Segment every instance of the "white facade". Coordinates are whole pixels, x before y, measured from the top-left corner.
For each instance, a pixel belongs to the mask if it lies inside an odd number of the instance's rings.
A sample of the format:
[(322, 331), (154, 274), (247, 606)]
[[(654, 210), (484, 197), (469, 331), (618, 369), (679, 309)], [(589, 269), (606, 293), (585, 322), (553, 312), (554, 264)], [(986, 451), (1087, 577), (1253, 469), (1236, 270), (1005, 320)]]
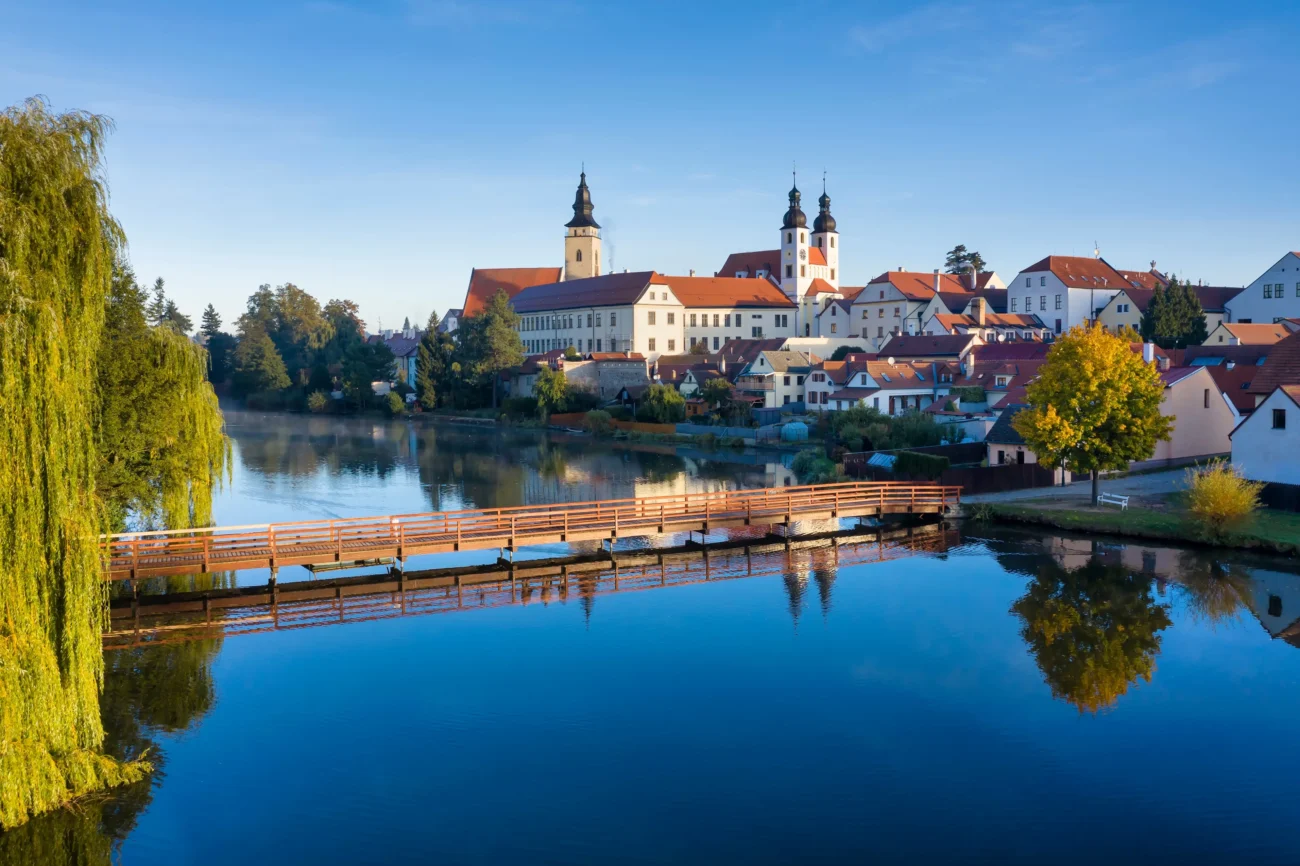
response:
[(1122, 288), (1084, 288), (1068, 287), (1051, 271), (1028, 271), (1019, 273), (1008, 287), (1008, 313), (1036, 315), (1047, 328), (1058, 334), (1063, 333), (1073, 327), (1085, 324), (1094, 318), (1094, 311), (1105, 306)]
[(1252, 480), (1295, 485), (1300, 485), (1300, 403), (1278, 387), (1231, 433), (1232, 462), (1244, 477)]
[(683, 351), (690, 351), (700, 340), (704, 341), (710, 352), (717, 351), (727, 342), (740, 339), (791, 337), (795, 336), (796, 311), (794, 307), (780, 309), (760, 308), (693, 307), (685, 310), (686, 326)]
[(683, 306), (674, 296), (667, 285), (651, 284), (632, 305), (595, 306), (526, 312), (520, 315), (519, 334), (524, 343), (526, 354), (538, 354), (571, 346), (580, 353), (597, 352), (630, 352), (642, 354), (652, 362), (662, 354), (676, 354), (684, 350)]
[(923, 322), (919, 318), (929, 302), (909, 299), (889, 282), (869, 283), (854, 300), (850, 310), (852, 323), (850, 336), (857, 336), (866, 341), (866, 349), (873, 352), (878, 350), (896, 333), (920, 333)]
[(1289, 252), (1225, 305), (1230, 322), (1272, 323), (1282, 318), (1300, 317), (1300, 252)]

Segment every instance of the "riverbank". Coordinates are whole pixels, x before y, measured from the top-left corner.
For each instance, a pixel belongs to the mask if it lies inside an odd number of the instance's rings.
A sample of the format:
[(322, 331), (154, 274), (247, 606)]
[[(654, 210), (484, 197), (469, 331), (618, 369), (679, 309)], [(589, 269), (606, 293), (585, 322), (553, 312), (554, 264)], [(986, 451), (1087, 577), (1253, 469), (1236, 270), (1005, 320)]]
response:
[(1169, 541), (1222, 548), (1259, 551), (1288, 556), (1300, 555), (1300, 514), (1262, 509), (1247, 523), (1217, 539), (1210, 538), (1186, 509), (1184, 493), (1174, 493), (1131, 499), (1127, 510), (1106, 506), (1096, 507), (1055, 498), (1023, 499), (1012, 502), (986, 502), (974, 504), (967, 512), (974, 517), (998, 522), (1037, 526), (1150, 540)]

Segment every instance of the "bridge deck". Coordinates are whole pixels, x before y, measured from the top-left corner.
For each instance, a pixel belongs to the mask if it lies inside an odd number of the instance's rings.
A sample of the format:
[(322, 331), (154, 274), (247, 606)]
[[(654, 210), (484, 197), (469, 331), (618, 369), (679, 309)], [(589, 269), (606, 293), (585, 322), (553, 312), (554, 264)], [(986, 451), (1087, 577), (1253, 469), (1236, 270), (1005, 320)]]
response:
[(645, 498), (429, 513), (207, 529), (117, 534), (104, 539), (105, 577), (111, 580), (299, 565), (319, 565), (457, 551), (610, 539), (741, 526), (786, 524), (798, 520), (913, 514), (944, 514), (959, 503), (960, 488), (895, 482), (857, 482), (851, 483), (671, 495)]

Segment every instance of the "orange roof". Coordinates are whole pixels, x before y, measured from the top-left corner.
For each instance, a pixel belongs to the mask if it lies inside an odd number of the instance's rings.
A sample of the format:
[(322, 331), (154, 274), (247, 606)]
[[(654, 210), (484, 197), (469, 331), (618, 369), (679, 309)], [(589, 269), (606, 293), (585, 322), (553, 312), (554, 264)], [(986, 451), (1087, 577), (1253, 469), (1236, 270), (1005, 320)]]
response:
[(834, 294), (839, 292), (829, 282), (821, 278), (814, 278), (810, 284), (805, 294), (808, 296), (824, 293), (829, 293)]
[(979, 325), (973, 316), (962, 314), (936, 314), (936, 318), (945, 329), (950, 330), (955, 327), (962, 327), (977, 328), (981, 327), (998, 328), (1040, 328), (1044, 327), (1034, 315), (1018, 314), (1004, 314), (992, 312), (987, 312), (983, 326)]
[(779, 275), (780, 250), (764, 250), (730, 254), (719, 271), (719, 276), (735, 277), (736, 273), (743, 273), (750, 278), (758, 277), (757, 271), (761, 269), (774, 276)]
[(1270, 393), (1275, 387), (1300, 384), (1300, 330), (1290, 335), (1272, 347), (1264, 363), (1259, 369), (1248, 389), (1252, 393)]
[(1275, 344), (1288, 337), (1291, 332), (1286, 326), (1280, 323), (1232, 323), (1224, 322), (1221, 326), (1230, 332), (1243, 345), (1270, 345)]
[[(900, 271), (887, 272), (873, 279), (869, 285), (875, 286), (888, 283), (910, 300), (927, 301), (935, 294), (935, 284), (936, 274), (930, 273)], [(940, 292), (974, 296), (960, 276), (942, 273), (938, 275)]]
[(487, 302), (499, 290), (504, 290), (512, 300), (522, 290), (533, 286), (554, 283), (560, 280), (562, 273), (562, 267), (544, 267), (542, 268), (502, 268), (472, 269), (467, 293), (462, 312), (463, 317), (473, 316), (486, 307)]
[(854, 300), (865, 288), (865, 286), (850, 287), (846, 286), (841, 286), (839, 290), (846, 300)]
[(1068, 287), (1079, 288), (1104, 288), (1119, 289), (1132, 287), (1132, 283), (1103, 259), (1077, 256), (1049, 256), (1022, 270), (1022, 274), (1049, 271)]
[(1137, 271), (1116, 269), (1119, 274), (1128, 279), (1135, 288), (1141, 288), (1153, 290), (1158, 286), (1168, 286), (1168, 281), (1164, 275), (1155, 270), (1145, 271)]
[(775, 285), (766, 279), (738, 278), (730, 276), (706, 277), (683, 277), (674, 276), (662, 278), (685, 307), (792, 307), (796, 305)]
[(827, 262), (823, 250), (819, 247), (814, 246), (809, 248), (808, 263), (814, 265), (826, 266)]

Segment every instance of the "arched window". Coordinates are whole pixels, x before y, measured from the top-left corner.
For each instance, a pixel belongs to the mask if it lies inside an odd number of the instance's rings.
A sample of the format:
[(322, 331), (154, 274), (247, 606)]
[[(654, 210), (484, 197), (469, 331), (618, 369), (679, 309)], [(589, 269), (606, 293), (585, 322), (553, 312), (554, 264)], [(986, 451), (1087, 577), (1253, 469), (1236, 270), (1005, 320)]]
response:
[(830, 236), (830, 247), (833, 248), (835, 247), (835, 240), (834, 236)]
[(576, 261), (581, 263), (582, 259), (582, 251), (577, 249), (576, 254)]
[(787, 231), (787, 235), (786, 239), (787, 243), (793, 242), (792, 241), (792, 233)]

